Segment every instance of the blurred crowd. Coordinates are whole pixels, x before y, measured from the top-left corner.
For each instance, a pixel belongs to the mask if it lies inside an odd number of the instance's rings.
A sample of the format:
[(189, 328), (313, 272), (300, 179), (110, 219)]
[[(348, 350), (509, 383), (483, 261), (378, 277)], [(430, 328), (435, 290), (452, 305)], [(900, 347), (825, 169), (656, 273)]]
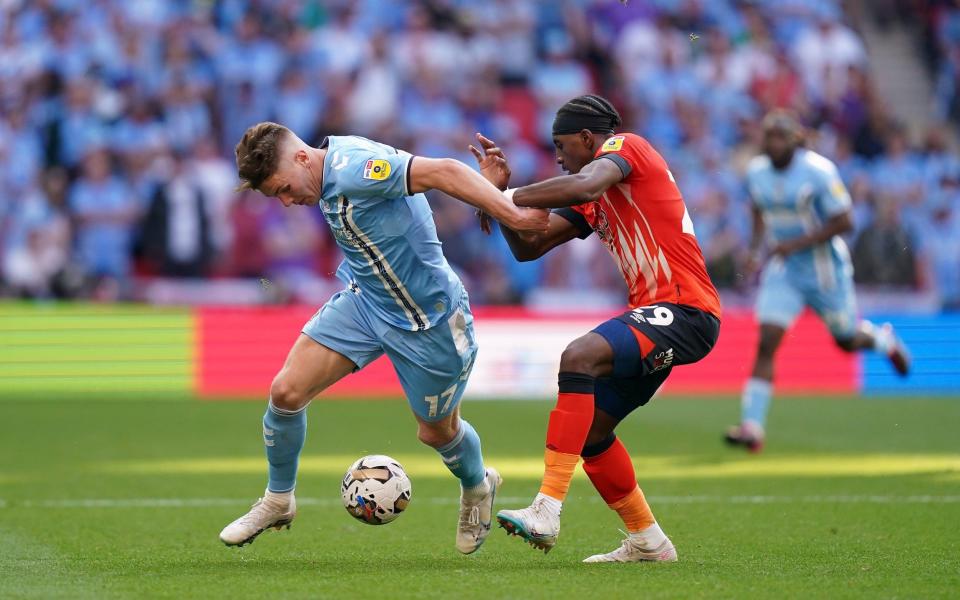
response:
[[(555, 108), (576, 95), (595, 91), (609, 97), (623, 114), (624, 128), (644, 135), (666, 156), (683, 192), (717, 286), (737, 290), (752, 286), (740, 274), (749, 223), (742, 173), (759, 148), (758, 122), (765, 111), (777, 107), (798, 110), (809, 129), (808, 145), (836, 160), (854, 199), (856, 230), (850, 239), (860, 284), (879, 289), (933, 289), (945, 307), (960, 304), (960, 169), (947, 126), (911, 133), (895, 120), (873, 86), (864, 45), (839, 2), (828, 0), (524, 0), (425, 0), (406, 2), (383, 0), (0, 0), (0, 294), (51, 297), (135, 298), (142, 282), (157, 278), (263, 278), (292, 291), (305, 281), (329, 279), (340, 257), (318, 210), (287, 209), (252, 192), (236, 193), (232, 150), (246, 126), (267, 119), (283, 122), (306, 140), (318, 144), (326, 134), (360, 134), (427, 156), (452, 156), (473, 164), (467, 146), (476, 130), (493, 138), (506, 150), (515, 186), (557, 174), (549, 133)], [(483, 237), (470, 209), (448, 198), (430, 196), (445, 252), (479, 303), (515, 303), (544, 290), (596, 290), (622, 299), (623, 283), (600, 243), (572, 243), (533, 264), (514, 263), (501, 237)], [(960, 11), (954, 2), (940, 2), (928, 12), (937, 36), (931, 56), (942, 119), (957, 119), (955, 77), (960, 64)]]

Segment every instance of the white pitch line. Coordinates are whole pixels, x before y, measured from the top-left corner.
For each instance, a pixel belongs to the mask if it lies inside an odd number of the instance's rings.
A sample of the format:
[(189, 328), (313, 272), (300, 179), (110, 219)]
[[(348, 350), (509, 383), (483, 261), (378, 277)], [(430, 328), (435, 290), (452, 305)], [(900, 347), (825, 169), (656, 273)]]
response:
[[(913, 495), (905, 496), (883, 495), (809, 495), (805, 496), (759, 495), (746, 496), (693, 495), (689, 496), (647, 496), (648, 502), (659, 505), (680, 504), (789, 504), (802, 503), (825, 504), (951, 504), (960, 503), (960, 495)], [(0, 499), (0, 508), (196, 508), (251, 505), (250, 499), (227, 498), (101, 498), (96, 499), (26, 500), (21, 501)], [(298, 505), (324, 507), (341, 505), (341, 500), (333, 498), (297, 497)], [(455, 495), (448, 497), (431, 497), (419, 499), (414, 495), (414, 501), (426, 502), (433, 505), (456, 505), (459, 501)], [(522, 504), (529, 501), (530, 497), (502, 497), (497, 500), (503, 504)], [(576, 502), (602, 503), (602, 499), (598, 497), (572, 498)]]

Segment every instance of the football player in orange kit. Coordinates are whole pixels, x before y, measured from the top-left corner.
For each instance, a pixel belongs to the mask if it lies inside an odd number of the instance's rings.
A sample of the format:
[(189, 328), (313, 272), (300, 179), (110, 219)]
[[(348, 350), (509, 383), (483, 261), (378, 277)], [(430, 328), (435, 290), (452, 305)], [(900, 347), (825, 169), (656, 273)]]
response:
[[(497, 518), (503, 528), (547, 552), (557, 543), (561, 508), (577, 465), (582, 456), (586, 473), (607, 504), (620, 515), (629, 533), (621, 546), (612, 552), (590, 556), (585, 562), (675, 561), (677, 551), (657, 523), (637, 483), (633, 462), (613, 431), (621, 420), (636, 408), (647, 403), (675, 366), (696, 362), (708, 354), (718, 339), (721, 309), (718, 293), (710, 281), (685, 203), (665, 160), (644, 138), (631, 133), (616, 133), (621, 117), (607, 100), (594, 94), (575, 98), (559, 109), (552, 127), (558, 163), (569, 174), (505, 192), (519, 206), (553, 209), (546, 234), (521, 235), (500, 227), (515, 257), (521, 261), (535, 260), (558, 245), (595, 233), (613, 256), (629, 288), (629, 310), (570, 343), (562, 354), (558, 378), (559, 397), (549, 419), (545, 455), (545, 472), (540, 492), (529, 508), (499, 511)], [(505, 156), (492, 140), (476, 135), (482, 149), (470, 146), (485, 177), (503, 190), (507, 185), (510, 173)], [(481, 214), (481, 225), (489, 231), (489, 221)]]

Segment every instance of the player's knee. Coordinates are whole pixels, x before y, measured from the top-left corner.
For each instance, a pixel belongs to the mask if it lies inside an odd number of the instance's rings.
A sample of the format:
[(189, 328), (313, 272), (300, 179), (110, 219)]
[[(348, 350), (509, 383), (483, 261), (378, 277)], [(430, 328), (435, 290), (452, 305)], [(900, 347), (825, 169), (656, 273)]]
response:
[(453, 427), (452, 422), (429, 423), (420, 422), (418, 429), (418, 438), (421, 443), (434, 448), (438, 448), (447, 445), (456, 435), (456, 431)]
[(565, 372), (593, 374), (598, 364), (596, 351), (587, 344), (578, 339), (568, 345), (561, 355), (560, 368), (560, 372)]
[(598, 455), (607, 449), (611, 445), (615, 439), (612, 432), (609, 428), (600, 428), (593, 426), (588, 433), (581, 455), (585, 457)]
[(277, 376), (272, 383), (270, 391), (270, 401), (276, 407), (282, 409), (295, 411), (304, 407), (310, 400), (308, 394), (292, 385), (283, 376)]

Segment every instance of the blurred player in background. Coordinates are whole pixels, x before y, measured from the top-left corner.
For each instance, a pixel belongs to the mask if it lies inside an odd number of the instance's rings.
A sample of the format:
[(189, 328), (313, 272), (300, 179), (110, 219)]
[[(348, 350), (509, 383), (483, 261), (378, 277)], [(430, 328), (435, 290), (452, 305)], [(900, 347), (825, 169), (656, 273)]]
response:
[(469, 423), (459, 417), (459, 404), (477, 352), (467, 292), (443, 256), (429, 205), (422, 192), (435, 188), (491, 214), (513, 229), (530, 234), (547, 230), (547, 211), (518, 208), (473, 169), (455, 160), (422, 158), (358, 136), (330, 136), (317, 148), (311, 147), (284, 126), (268, 122), (249, 127), (235, 150), (241, 186), (278, 198), (284, 206), (319, 206), (346, 258), (336, 274), (346, 285), (306, 324), (271, 387), (268, 408), (262, 421), (270, 481), (263, 498), (247, 513), (227, 526), (219, 536), (226, 545), (243, 546), (269, 527), (289, 526), (296, 512), (294, 492), (299, 455), (305, 441), (306, 408), (312, 398), (342, 378), (386, 354), (392, 362), (419, 426), (418, 439), (437, 450), (447, 467), (460, 480), (462, 489), (456, 547), (465, 554), (478, 549), (490, 531), (493, 501), (501, 480), (497, 471), (484, 467), (479, 436)]
[(845, 351), (873, 350), (888, 357), (899, 375), (906, 375), (910, 368), (906, 349), (889, 323), (878, 327), (866, 320), (858, 320), (853, 280), (853, 270), (848, 250), (840, 236), (853, 229), (851, 200), (835, 166), (830, 160), (801, 146), (802, 134), (799, 122), (789, 112), (775, 111), (764, 118), (764, 153), (752, 160), (747, 173), (747, 185), (752, 201), (753, 223), (748, 271), (754, 272), (760, 264), (758, 257), (765, 237), (769, 238), (772, 248), (762, 273), (756, 311), (760, 326), (760, 338), (753, 372), (743, 391), (741, 423), (727, 431), (727, 443), (744, 446), (754, 452), (761, 451), (765, 438), (765, 424), (772, 394), (774, 356), (786, 332), (806, 305), (814, 310), (826, 324), (838, 346)]
[[(561, 508), (580, 457), (590, 480), (609, 506), (619, 514), (629, 533), (619, 548), (609, 553), (590, 556), (585, 562), (675, 561), (676, 550), (657, 523), (638, 484), (630, 456), (613, 431), (629, 413), (648, 402), (675, 366), (696, 362), (708, 354), (719, 336), (720, 299), (708, 276), (685, 203), (666, 162), (644, 138), (630, 133), (615, 133), (622, 119), (606, 99), (590, 94), (572, 100), (558, 110), (552, 128), (558, 164), (570, 174), (506, 192), (518, 206), (552, 208), (547, 233), (521, 234), (500, 226), (517, 260), (535, 260), (556, 246), (595, 232), (617, 263), (629, 288), (629, 311), (606, 322), (568, 345), (562, 354), (558, 378), (559, 397), (549, 419), (545, 455), (545, 472), (540, 492), (528, 509), (499, 511), (497, 518), (503, 527), (547, 552), (555, 545), (559, 533)], [(484, 175), (503, 190), (511, 175), (503, 153), (492, 141), (477, 134), (484, 151), (471, 147)]]

